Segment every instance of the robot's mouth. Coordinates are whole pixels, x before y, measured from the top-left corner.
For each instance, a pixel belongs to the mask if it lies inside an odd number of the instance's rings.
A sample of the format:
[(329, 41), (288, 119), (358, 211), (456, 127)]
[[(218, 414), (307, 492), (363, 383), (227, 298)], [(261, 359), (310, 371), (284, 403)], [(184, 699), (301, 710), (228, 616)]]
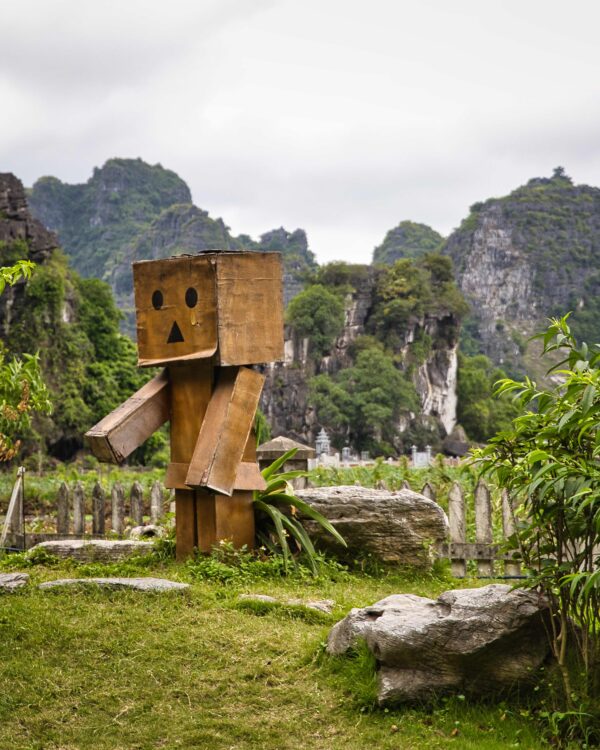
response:
[(175, 320), (171, 329), (167, 342), (168, 344), (173, 343), (184, 342), (184, 338), (178, 325)]

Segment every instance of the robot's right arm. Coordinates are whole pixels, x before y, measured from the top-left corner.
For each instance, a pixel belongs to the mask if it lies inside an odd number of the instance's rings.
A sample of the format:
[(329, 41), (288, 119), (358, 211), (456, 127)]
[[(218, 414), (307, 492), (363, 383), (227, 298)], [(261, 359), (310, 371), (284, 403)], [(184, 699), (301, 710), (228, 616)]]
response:
[(163, 370), (127, 400), (88, 431), (85, 436), (92, 451), (99, 460), (104, 462), (121, 463), (138, 447), (170, 418), (170, 391), (167, 371)]

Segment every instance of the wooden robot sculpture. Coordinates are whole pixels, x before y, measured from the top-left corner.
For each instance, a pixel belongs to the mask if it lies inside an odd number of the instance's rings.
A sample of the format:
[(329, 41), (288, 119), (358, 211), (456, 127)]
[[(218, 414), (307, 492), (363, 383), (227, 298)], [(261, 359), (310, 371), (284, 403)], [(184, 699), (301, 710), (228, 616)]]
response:
[(177, 560), (188, 558), (195, 548), (208, 552), (217, 541), (230, 538), (237, 547), (254, 544), (254, 520), (252, 492), (265, 486), (256, 461), (254, 419), (265, 376), (246, 366), (280, 359), (283, 354), (283, 314), (281, 257), (278, 253), (220, 252), (133, 263), (139, 367), (166, 366), (157, 376), (85, 434), (92, 450), (101, 461), (121, 463), (166, 421), (170, 420), (171, 461), (166, 474), (166, 487), (175, 489)]

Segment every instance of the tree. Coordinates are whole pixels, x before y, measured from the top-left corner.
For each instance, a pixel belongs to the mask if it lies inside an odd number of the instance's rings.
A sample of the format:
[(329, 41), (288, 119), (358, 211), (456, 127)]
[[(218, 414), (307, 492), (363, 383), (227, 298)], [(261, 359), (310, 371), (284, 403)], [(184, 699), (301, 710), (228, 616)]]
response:
[[(553, 369), (562, 382), (550, 389), (540, 389), (528, 378), (521, 382), (505, 379), (499, 383), (498, 394), (513, 394), (523, 413), (512, 422), (512, 426), (492, 439), (487, 447), (475, 453), (478, 464), (510, 493), (519, 524), (515, 541), (531, 574), (526, 584), (537, 588), (547, 596), (551, 606), (550, 643), (562, 677), (564, 715), (596, 727), (596, 740), (600, 737), (600, 535), (600, 346), (578, 345), (570, 330), (566, 317), (554, 319), (542, 337), (545, 353), (560, 352), (565, 358)], [(568, 722), (570, 732), (576, 727)]]
[(458, 420), (472, 440), (484, 442), (500, 431), (509, 427), (512, 419), (518, 416), (519, 408), (507, 397), (493, 398), (494, 383), (506, 377), (505, 373), (494, 365), (485, 355), (466, 357), (459, 353), (459, 361), (457, 394), (458, 398), (457, 413)]
[(386, 352), (380, 344), (369, 339), (365, 346), (359, 346), (355, 364), (339, 372), (334, 381), (326, 375), (316, 376), (310, 380), (311, 400), (316, 409), (319, 421), (333, 431), (337, 443), (348, 442), (360, 450), (369, 450), (377, 454), (394, 454), (398, 420), (401, 412), (417, 411), (419, 407), (417, 395), (413, 385), (396, 367), (390, 354)]
[(344, 322), (344, 307), (342, 299), (321, 284), (314, 284), (296, 296), (290, 303), (287, 309), (287, 320), (300, 336), (310, 337), (310, 345), (314, 354), (321, 356), (327, 353), (342, 329)]
[[(0, 462), (11, 461), (16, 455), (21, 444), (19, 437), (30, 427), (32, 414), (36, 412), (49, 413), (51, 408), (48, 392), (41, 375), (38, 355), (25, 354), (22, 359), (15, 357), (7, 360), (4, 346), (0, 343)], [(0, 267), (0, 294), (4, 291), (6, 284), (13, 285), (21, 279), (30, 279), (35, 264), (24, 259), (11, 266)]]

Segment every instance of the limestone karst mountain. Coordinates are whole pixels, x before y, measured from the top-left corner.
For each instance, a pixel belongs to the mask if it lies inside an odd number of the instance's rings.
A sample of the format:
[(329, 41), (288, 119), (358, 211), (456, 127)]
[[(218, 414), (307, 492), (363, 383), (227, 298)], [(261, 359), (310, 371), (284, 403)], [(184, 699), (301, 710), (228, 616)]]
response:
[(305, 232), (299, 229), (291, 233), (282, 228), (267, 232), (256, 242), (246, 235), (233, 236), (221, 218), (211, 218), (208, 212), (193, 205), (189, 188), (179, 176), (159, 165), (150, 165), (139, 159), (110, 159), (100, 168), (95, 168), (91, 177), (85, 184), (65, 184), (55, 177), (43, 177), (36, 181), (30, 192), (29, 201), (32, 214), (57, 234), (61, 245), (76, 270), (84, 276), (103, 279), (111, 285), (119, 307), (125, 313), (124, 328), (128, 333), (133, 334), (131, 263), (137, 260), (163, 258), (183, 252), (201, 252), (207, 250), (278, 250), (284, 257), (286, 302), (301, 289), (303, 274), (317, 267), (309, 248)]
[(535, 178), (504, 197), (490, 199), (472, 206), (470, 213), (444, 244), (442, 251), (453, 259), (458, 284), (470, 305), (471, 312), (463, 333), (464, 348), (471, 353), (482, 352), (511, 372), (518, 374), (527, 371), (537, 374), (537, 348), (527, 343), (528, 337), (545, 327), (545, 318), (573, 311), (573, 329), (577, 335), (590, 342), (600, 340), (600, 189), (576, 184), (558, 167), (551, 178)]

